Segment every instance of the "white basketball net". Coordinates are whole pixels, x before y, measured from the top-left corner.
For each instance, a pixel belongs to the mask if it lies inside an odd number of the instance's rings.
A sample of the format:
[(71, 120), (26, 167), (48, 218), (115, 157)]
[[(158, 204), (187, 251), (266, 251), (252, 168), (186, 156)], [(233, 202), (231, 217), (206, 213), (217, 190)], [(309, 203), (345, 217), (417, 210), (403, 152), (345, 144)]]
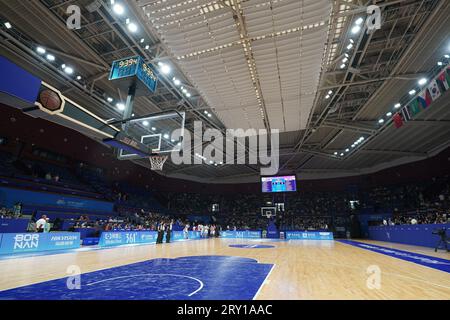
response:
[(163, 166), (167, 159), (168, 159), (168, 155), (154, 155), (156, 156), (151, 156), (149, 157), (151, 165), (151, 170), (160, 171), (163, 169)]

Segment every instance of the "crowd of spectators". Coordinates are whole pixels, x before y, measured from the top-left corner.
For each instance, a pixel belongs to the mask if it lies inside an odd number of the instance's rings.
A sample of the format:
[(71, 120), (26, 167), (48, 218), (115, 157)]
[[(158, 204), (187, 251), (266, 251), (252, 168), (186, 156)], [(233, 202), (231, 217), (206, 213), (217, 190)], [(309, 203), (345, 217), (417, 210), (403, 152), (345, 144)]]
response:
[(432, 212), (412, 214), (396, 214), (391, 218), (383, 220), (383, 225), (405, 225), (428, 224), (441, 224), (450, 223), (450, 213), (446, 213), (445, 211), (436, 211)]
[(20, 203), (16, 203), (12, 208), (2, 207), (0, 209), (0, 218), (3, 219), (13, 219), (20, 218), (22, 215), (22, 203), (18, 202)]

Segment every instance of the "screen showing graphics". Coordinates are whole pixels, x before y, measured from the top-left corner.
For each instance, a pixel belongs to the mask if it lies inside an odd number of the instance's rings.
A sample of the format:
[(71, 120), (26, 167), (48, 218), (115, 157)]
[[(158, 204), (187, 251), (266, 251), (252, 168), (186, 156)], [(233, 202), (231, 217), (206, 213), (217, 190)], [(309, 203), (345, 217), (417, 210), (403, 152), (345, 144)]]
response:
[(268, 193), (275, 192), (290, 192), (297, 191), (296, 184), (296, 175), (290, 175), (288, 176), (283, 176), (263, 177), (261, 178), (262, 186), (262, 192)]

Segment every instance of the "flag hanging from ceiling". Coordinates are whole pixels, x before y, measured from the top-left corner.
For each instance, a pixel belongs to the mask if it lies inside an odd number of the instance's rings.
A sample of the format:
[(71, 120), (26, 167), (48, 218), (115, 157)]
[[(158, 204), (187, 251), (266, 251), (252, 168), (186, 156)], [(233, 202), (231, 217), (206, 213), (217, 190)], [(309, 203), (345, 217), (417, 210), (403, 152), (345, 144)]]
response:
[(436, 80), (435, 79), (431, 81), (427, 89), (428, 89), (429, 92), (433, 101), (440, 97), (441, 93), (441, 92), (438, 85)]
[(411, 118), (410, 112), (409, 111), (407, 107), (406, 107), (401, 110), (401, 116), (403, 120), (403, 122), (406, 122), (410, 120)]
[(450, 86), (450, 76), (447, 71), (448, 70), (444, 70), (438, 75), (437, 79), (438, 83), (443, 91), (449, 90)]
[(415, 99), (410, 103), (409, 107), (411, 115), (414, 116), (420, 112), (422, 110), (418, 103), (417, 99)]
[(400, 115), (399, 112), (395, 113), (392, 119), (393, 119), (394, 125), (396, 128), (400, 128), (403, 124), (403, 120), (401, 115)]
[(431, 104), (432, 100), (431, 95), (427, 89), (425, 88), (424, 90), (420, 92), (417, 98), (417, 100), (422, 107), (425, 108)]

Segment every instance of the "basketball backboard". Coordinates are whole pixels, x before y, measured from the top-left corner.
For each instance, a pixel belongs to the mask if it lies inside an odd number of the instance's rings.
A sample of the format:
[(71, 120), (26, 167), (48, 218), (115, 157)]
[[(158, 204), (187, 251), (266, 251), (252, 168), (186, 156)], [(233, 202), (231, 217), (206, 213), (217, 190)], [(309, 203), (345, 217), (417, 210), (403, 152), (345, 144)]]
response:
[(261, 216), (269, 219), (273, 217), (276, 217), (276, 213), (277, 211), (276, 207), (261, 207)]
[[(134, 117), (122, 123), (122, 127), (121, 134), (127, 138), (131, 139), (131, 143), (123, 140), (125, 139), (105, 141), (118, 149), (117, 157), (121, 160), (126, 160), (146, 158), (156, 154), (167, 155), (172, 152), (177, 152), (181, 150), (184, 136), (185, 112), (169, 111), (152, 114), (147, 116)], [(131, 145), (131, 148), (122, 147), (124, 143)], [(118, 145), (117, 141), (122, 143)]]

